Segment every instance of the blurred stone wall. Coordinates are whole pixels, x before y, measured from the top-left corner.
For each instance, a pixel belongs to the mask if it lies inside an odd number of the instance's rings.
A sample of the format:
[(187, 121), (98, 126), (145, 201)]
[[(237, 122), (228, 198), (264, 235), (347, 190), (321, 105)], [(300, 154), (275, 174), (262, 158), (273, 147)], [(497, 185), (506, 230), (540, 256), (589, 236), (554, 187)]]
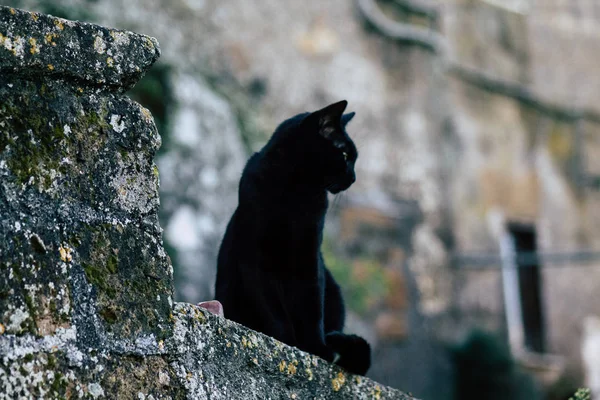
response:
[[(458, 49), (452, 55), (459, 67), (472, 66), (503, 84), (495, 87), (483, 81), (466, 80), (459, 74), (454, 74), (450, 84), (453, 109), (453, 128), (458, 138), (450, 193), (457, 253), (490, 252), (498, 248), (498, 239), (490, 228), (489, 220), (493, 213), (501, 213), (507, 221), (528, 223), (536, 227), (539, 251), (559, 253), (598, 249), (599, 225), (597, 210), (600, 197), (596, 180), (598, 169), (595, 164), (600, 116), (597, 98), (598, 75), (595, 71), (595, 57), (600, 47), (600, 26), (592, 14), (558, 2), (531, 2), (526, 14), (484, 4), (448, 17), (446, 29), (469, 29), (451, 39), (451, 47)], [(600, 260), (585, 262), (569, 261), (545, 265), (542, 275), (542, 285), (548, 352), (566, 356), (568, 375), (582, 376), (580, 356), (582, 324), (586, 316), (600, 314), (600, 304), (594, 301), (600, 288)], [(455, 304), (465, 311), (470, 310), (481, 316), (476, 323), (494, 327), (502, 326), (503, 311), (500, 273), (495, 271), (459, 273), (456, 277)], [(467, 28), (457, 21), (468, 20), (471, 13), (478, 13), (479, 26)], [(496, 56), (493, 66), (482, 64), (481, 55), (491, 52)], [(586, 11), (599, 6), (594, 2), (580, 2)]]

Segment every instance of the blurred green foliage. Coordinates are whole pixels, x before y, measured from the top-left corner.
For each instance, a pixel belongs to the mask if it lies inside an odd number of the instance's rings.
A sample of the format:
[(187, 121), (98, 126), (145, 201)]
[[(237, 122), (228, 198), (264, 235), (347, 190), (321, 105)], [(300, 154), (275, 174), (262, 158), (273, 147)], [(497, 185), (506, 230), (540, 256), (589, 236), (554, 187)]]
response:
[(171, 111), (171, 106), (174, 101), (169, 77), (171, 72), (171, 67), (165, 63), (159, 61), (150, 68), (144, 76), (127, 94), (134, 100), (150, 110), (162, 140), (162, 145), (159, 151), (161, 153), (167, 152), (170, 146), (169, 122), (170, 124), (169, 115)]
[(509, 348), (505, 342), (493, 334), (479, 330), (474, 330), (464, 343), (453, 350), (456, 374), (455, 398), (463, 400), (478, 400), (482, 399), (491, 400), (536, 400), (541, 398), (540, 392), (531, 376), (520, 369), (513, 358)]
[(269, 138), (275, 126), (269, 122), (265, 125), (265, 121), (261, 120), (259, 110), (263, 99), (268, 92), (267, 79), (256, 78), (246, 84), (243, 84), (228, 74), (217, 74), (205, 71), (203, 77), (211, 89), (216, 93), (226, 99), (235, 115), (243, 144), (248, 154), (251, 154), (261, 148)]
[(339, 255), (335, 250), (331, 240), (325, 237), (322, 247), (322, 252), (325, 264), (341, 287), (346, 305), (349, 309), (360, 314), (365, 314), (385, 298), (389, 291), (389, 286), (386, 280), (384, 270), (380, 263), (369, 258), (361, 257), (352, 262)]
[(575, 396), (568, 399), (570, 400), (591, 400), (591, 390), (588, 388), (579, 388), (574, 395)]
[(46, 0), (39, 1), (36, 6), (32, 8), (32, 3), (18, 0), (11, 2), (10, 5), (17, 8), (26, 9), (34, 9), (44, 14), (48, 14), (57, 17), (78, 21), (93, 22), (95, 19), (94, 13), (90, 11), (89, 6), (85, 3), (95, 3), (95, 0), (89, 0), (80, 2), (64, 4), (60, 1)]

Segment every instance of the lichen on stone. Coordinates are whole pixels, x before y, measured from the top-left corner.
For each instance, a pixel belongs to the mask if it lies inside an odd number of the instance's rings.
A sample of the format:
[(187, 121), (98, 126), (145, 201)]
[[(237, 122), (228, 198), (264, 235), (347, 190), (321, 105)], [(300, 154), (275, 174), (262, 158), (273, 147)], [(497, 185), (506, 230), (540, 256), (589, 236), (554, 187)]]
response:
[[(85, 23), (74, 23), (64, 19), (13, 9), (3, 7), (0, 11), (0, 72), (10, 72), (31, 77), (51, 71), (58, 76), (68, 79), (83, 81), (95, 88), (100, 81), (116, 91), (123, 91), (131, 87), (156, 60), (161, 53), (156, 39), (130, 32), (122, 31)], [(113, 69), (107, 65), (105, 54), (111, 55)], [(65, 48), (79, 50), (76, 52), (67, 52)], [(92, 47), (87, 43), (88, 37), (93, 42)]]

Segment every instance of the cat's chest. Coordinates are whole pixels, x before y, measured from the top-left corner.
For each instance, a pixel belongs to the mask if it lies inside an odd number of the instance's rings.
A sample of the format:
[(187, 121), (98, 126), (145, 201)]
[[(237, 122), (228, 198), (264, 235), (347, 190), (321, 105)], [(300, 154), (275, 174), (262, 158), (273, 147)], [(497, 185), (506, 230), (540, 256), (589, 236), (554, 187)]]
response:
[(311, 242), (314, 239), (318, 238), (322, 233), (324, 221), (324, 213), (316, 212), (310, 210), (306, 211), (302, 210), (286, 209), (288, 210), (279, 210), (270, 214), (264, 221), (263, 232), (266, 235), (277, 237), (281, 240), (290, 242), (291, 245), (299, 240)]
[(319, 252), (322, 233), (318, 224), (299, 221), (296, 225), (289, 219), (275, 225), (277, 229), (271, 229), (267, 230), (258, 247), (258, 258), (262, 267), (276, 272), (277, 276), (306, 279), (309, 283), (316, 279), (319, 269)]
[(285, 274), (275, 276), (276, 285), (280, 288), (281, 292), (288, 301), (293, 301), (294, 299), (315, 298), (321, 298), (324, 291), (324, 282), (322, 269), (317, 267), (314, 271), (314, 273), (309, 275)]
[(322, 224), (302, 218), (288, 218), (275, 222), (266, 232), (266, 240), (263, 242), (264, 246), (272, 251), (285, 252), (291, 256), (298, 257), (315, 257), (319, 249), (322, 235)]

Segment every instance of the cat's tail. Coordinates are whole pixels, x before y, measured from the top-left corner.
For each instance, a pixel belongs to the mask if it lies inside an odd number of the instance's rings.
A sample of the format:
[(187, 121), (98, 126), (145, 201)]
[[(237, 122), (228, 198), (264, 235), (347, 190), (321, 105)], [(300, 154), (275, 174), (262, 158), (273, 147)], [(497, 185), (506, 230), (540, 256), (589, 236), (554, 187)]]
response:
[(340, 355), (335, 363), (345, 369), (349, 372), (360, 375), (365, 375), (371, 364), (371, 348), (367, 341), (361, 337), (356, 335), (346, 334), (339, 332), (331, 332), (326, 335), (325, 340), (328, 347), (332, 349), (336, 353)]

